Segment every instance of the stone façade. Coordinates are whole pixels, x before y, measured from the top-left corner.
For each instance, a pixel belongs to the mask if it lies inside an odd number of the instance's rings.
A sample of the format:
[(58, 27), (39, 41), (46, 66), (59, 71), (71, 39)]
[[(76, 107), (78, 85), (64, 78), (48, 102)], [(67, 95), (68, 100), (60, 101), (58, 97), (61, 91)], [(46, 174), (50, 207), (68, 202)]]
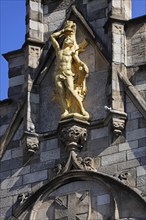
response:
[[(27, 29), (25, 42), (21, 49), (3, 55), (9, 61), (9, 80), (8, 99), (0, 102), (0, 126), (1, 144), (0, 151), (1, 155), (0, 170), (1, 183), (0, 194), (1, 219), (20, 219), (24, 220), (51, 219), (137, 219), (146, 219), (146, 141), (146, 106), (145, 97), (146, 87), (145, 76), (146, 66), (146, 50), (145, 46), (146, 38), (146, 16), (134, 19), (130, 18), (131, 8), (130, 1), (97, 1), (63, 1), (59, 0), (53, 1), (27, 0), (26, 25)], [(87, 122), (74, 118), (60, 121), (60, 110), (58, 104), (53, 101), (54, 81), (53, 77), (55, 62), (55, 53), (51, 45), (50, 34), (61, 28), (67, 19), (75, 21), (77, 25), (77, 41), (80, 42), (85, 38), (90, 42), (85, 52), (81, 56), (82, 60), (89, 66), (89, 77), (87, 81), (88, 92), (84, 102), (85, 108), (92, 114), (92, 119)]]

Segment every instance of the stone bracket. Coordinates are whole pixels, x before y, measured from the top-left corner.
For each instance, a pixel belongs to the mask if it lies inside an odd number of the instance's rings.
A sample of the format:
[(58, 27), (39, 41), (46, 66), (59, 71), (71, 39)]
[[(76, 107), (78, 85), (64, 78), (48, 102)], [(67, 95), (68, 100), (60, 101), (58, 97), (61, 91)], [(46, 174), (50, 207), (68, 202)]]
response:
[(84, 157), (86, 158), (79, 157), (77, 153), (72, 150), (69, 155), (68, 159), (65, 165), (63, 167), (62, 164), (57, 164), (55, 168), (56, 174), (58, 175), (68, 172), (73, 169), (87, 171), (92, 171), (97, 172), (97, 168), (96, 170), (94, 163), (94, 159), (90, 157)]
[(126, 118), (127, 120), (127, 113), (115, 110), (109, 109), (109, 113), (107, 119), (106, 118), (107, 124), (110, 120), (111, 122), (111, 127), (115, 136), (118, 136), (116, 137), (120, 136), (125, 128)]
[(26, 157), (28, 156), (32, 157), (33, 155), (37, 154), (37, 153), (39, 149), (39, 138), (38, 134), (34, 133), (31, 133), (27, 131), (25, 131), (23, 136), (21, 140), (21, 145), (22, 145), (25, 152)]
[(119, 72), (118, 71), (118, 75), (120, 79), (123, 83), (124, 85), (125, 91), (133, 103), (137, 108), (146, 120), (146, 102), (137, 90), (132, 84), (129, 80), (128, 77), (127, 77), (123, 74)]
[(97, 171), (94, 166), (94, 159), (90, 157), (87, 157), (83, 158), (78, 156), (78, 154), (83, 148), (86, 143), (87, 139), (87, 135), (88, 131), (87, 130), (87, 126), (90, 124), (86, 121), (80, 121), (79, 119), (75, 118), (71, 119), (70, 119), (63, 121), (61, 121), (59, 125), (59, 139), (63, 146), (63, 151), (70, 154), (69, 155), (66, 163), (62, 165), (60, 163), (56, 165), (55, 170), (57, 175), (70, 171), (72, 169), (82, 170), (89, 171), (93, 171), (97, 172)]
[(87, 126), (90, 124), (86, 121), (79, 121), (75, 119), (67, 119), (69, 120), (61, 121), (59, 124), (59, 138), (64, 147), (64, 148), (66, 152), (70, 152), (72, 150), (77, 150), (77, 151), (81, 150), (86, 142), (87, 138)]

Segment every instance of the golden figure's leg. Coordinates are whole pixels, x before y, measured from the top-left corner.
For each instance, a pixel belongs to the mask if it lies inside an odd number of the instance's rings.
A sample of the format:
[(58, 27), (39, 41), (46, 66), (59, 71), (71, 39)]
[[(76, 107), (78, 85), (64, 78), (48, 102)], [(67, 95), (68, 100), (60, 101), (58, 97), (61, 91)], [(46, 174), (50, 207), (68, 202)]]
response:
[(67, 105), (66, 101), (65, 92), (65, 86), (63, 82), (63, 81), (57, 79), (56, 81), (56, 85), (60, 100), (61, 104), (63, 108), (64, 112), (62, 116), (66, 116), (68, 113)]
[(67, 76), (66, 80), (64, 81), (66, 88), (67, 89), (68, 89), (71, 94), (74, 98), (76, 103), (80, 109), (82, 115), (87, 116), (89, 116), (88, 112), (86, 112), (83, 106), (82, 101), (81, 101), (79, 96), (75, 90), (74, 89), (74, 80), (73, 76)]

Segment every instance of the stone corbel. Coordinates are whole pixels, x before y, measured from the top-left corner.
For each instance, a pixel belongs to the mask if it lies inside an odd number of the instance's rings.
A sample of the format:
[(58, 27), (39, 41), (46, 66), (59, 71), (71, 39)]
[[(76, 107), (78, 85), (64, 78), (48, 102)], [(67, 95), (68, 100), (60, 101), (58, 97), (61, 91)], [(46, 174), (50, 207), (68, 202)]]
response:
[(22, 145), (25, 152), (25, 155), (32, 156), (37, 154), (39, 149), (39, 139), (37, 134), (36, 133), (32, 133), (25, 131), (23, 137), (21, 141), (21, 145)]
[(117, 173), (112, 176), (117, 179), (119, 181), (120, 181), (126, 185), (131, 186), (131, 187), (135, 186), (134, 175), (132, 172), (128, 171), (124, 171)]
[(86, 158), (79, 157), (77, 153), (72, 150), (71, 150), (67, 161), (66, 164), (62, 165), (63, 164), (57, 164), (55, 167), (55, 171), (57, 175), (58, 175), (68, 172), (73, 169), (79, 170), (90, 171), (97, 172), (97, 169), (95, 167), (95, 162), (93, 158), (89, 157), (84, 157)]
[(63, 123), (60, 123), (59, 128), (59, 139), (63, 146), (63, 150), (67, 153), (69, 153), (69, 155), (67, 161), (63, 164), (57, 164), (55, 168), (55, 171), (57, 175), (70, 171), (72, 169), (82, 170), (87, 171), (92, 171), (97, 172), (97, 171), (94, 165), (94, 159), (90, 157), (86, 157), (82, 158), (82, 157), (78, 155), (79, 153), (84, 147), (86, 143), (87, 139), (87, 132), (88, 134), (87, 127), (88, 123), (82, 122), (78, 122), (75, 120), (71, 121), (67, 121)]
[(19, 194), (17, 198), (17, 202), (20, 204), (23, 204), (29, 197), (30, 196), (29, 193), (22, 193), (20, 194)]
[(65, 127), (63, 126), (61, 126), (59, 133), (59, 137), (61, 142), (63, 145), (66, 152), (70, 152), (72, 150), (78, 150), (78, 151), (82, 149), (83, 148), (85, 143), (86, 143), (87, 137), (87, 129), (86, 127), (82, 127), (77, 125), (69, 125)]
[(111, 128), (113, 132), (113, 133), (116, 137), (120, 136), (123, 132), (124, 131), (127, 117), (127, 113), (111, 109), (109, 109), (109, 113), (107, 119), (108, 122), (111, 121)]

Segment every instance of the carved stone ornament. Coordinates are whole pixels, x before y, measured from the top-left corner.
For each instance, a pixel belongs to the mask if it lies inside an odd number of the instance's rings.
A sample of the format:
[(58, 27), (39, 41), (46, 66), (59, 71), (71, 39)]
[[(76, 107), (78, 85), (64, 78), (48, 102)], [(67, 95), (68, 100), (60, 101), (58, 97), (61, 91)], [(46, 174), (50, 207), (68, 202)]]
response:
[(28, 48), (28, 56), (29, 54), (28, 64), (30, 67), (35, 68), (38, 66), (39, 62), (38, 61), (40, 55), (41, 49), (40, 51), (40, 47), (38, 47), (30, 45)]
[(21, 140), (21, 145), (23, 146), (26, 156), (28, 155), (31, 156), (35, 155), (38, 152), (39, 148), (39, 139), (37, 134), (36, 133), (32, 133), (27, 131), (25, 131), (23, 136)]
[(81, 150), (83, 147), (87, 139), (87, 130), (88, 129), (84, 128), (74, 125), (75, 126), (65, 127), (67, 128), (62, 128), (59, 135), (60, 137), (60, 139), (64, 146), (66, 147), (67, 151), (74, 150)]
[(72, 169), (77, 169), (87, 171), (92, 171), (97, 172), (97, 168), (96, 170), (94, 163), (94, 159), (90, 157), (87, 157), (83, 158), (78, 156), (76, 152), (72, 151), (71, 150), (68, 160), (64, 166), (60, 164), (57, 164), (55, 168), (55, 171), (57, 175), (67, 172)]
[[(54, 201), (55, 205), (55, 219), (61, 220), (70, 219), (74, 219), (79, 220), (84, 219), (86, 220), (91, 219), (92, 206), (91, 205), (91, 197), (90, 192), (86, 190), (87, 191), (85, 191), (78, 193), (72, 193), (65, 195), (61, 196), (57, 196)], [(76, 205), (77, 204), (79, 205)]]
[(20, 204), (23, 204), (29, 197), (29, 193), (22, 193), (18, 195), (17, 200)]
[(125, 128), (126, 121), (127, 115), (127, 113), (116, 110), (114, 110), (105, 106), (106, 108), (109, 112), (107, 119), (107, 122), (111, 121), (111, 127), (115, 136), (116, 137), (120, 136)]
[(113, 131), (116, 136), (117, 136), (121, 135), (123, 130), (124, 130), (125, 126), (125, 120), (114, 118), (113, 119)]
[(36, 154), (39, 148), (39, 147), (38, 143), (27, 143), (27, 151), (32, 154)]
[(134, 186), (135, 182), (134, 184), (134, 178), (131, 172), (127, 171), (123, 171), (123, 172), (118, 173), (114, 175), (115, 178), (125, 184), (129, 186)]

